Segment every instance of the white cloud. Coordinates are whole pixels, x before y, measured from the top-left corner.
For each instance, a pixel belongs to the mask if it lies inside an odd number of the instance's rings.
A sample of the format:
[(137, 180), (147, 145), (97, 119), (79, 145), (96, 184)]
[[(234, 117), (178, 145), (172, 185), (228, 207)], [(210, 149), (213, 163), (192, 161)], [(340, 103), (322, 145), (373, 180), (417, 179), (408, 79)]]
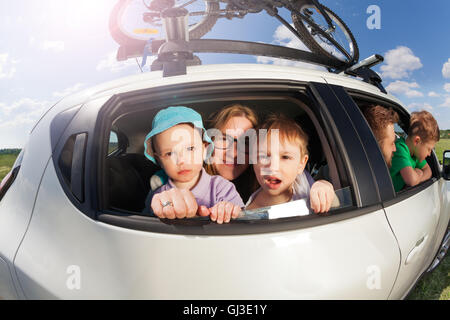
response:
[(449, 107), (450, 109), (450, 96), (447, 96), (443, 104), (439, 105), (441, 107)]
[(12, 59), (10, 59), (8, 53), (3, 53), (5, 54), (0, 54), (0, 79), (9, 79), (13, 77), (16, 72), (15, 64), (19, 61)]
[(49, 108), (50, 104), (48, 101), (44, 101), (28, 98), (23, 98), (11, 103), (4, 103), (0, 102), (0, 148), (14, 148), (23, 146), (28, 138), (29, 133), (38, 120), (41, 118), (45, 111)]
[(386, 88), (386, 90), (392, 94), (403, 94), (410, 98), (415, 97), (423, 97), (423, 93), (420, 92), (412, 89), (421, 87), (415, 82), (410, 83), (410, 82), (403, 81), (397, 80), (397, 81), (390, 83)]
[(34, 124), (40, 117), (49, 105), (48, 101), (40, 101), (29, 98), (23, 98), (10, 104), (4, 103), (0, 103), (0, 114), (2, 114), (0, 122), (0, 128), (11, 127), (15, 127), (26, 124), (30, 126)]
[(432, 91), (428, 93), (428, 96), (431, 97), (440, 97), (440, 94), (437, 93), (433, 91)]
[(434, 111), (433, 110), (433, 108), (430, 104), (426, 103), (412, 103), (407, 106), (407, 107), (411, 112), (415, 111), (419, 111), (426, 110), (430, 112)]
[(51, 51), (57, 53), (63, 52), (65, 48), (65, 43), (62, 41), (47, 41), (49, 40), (45, 41), (40, 45), (41, 50), (46, 51)]
[(399, 46), (395, 49), (390, 50), (384, 55), (385, 60), (385, 64), (381, 66), (382, 76), (386, 78), (399, 79), (407, 77), (411, 74), (411, 72), (422, 67), (420, 59), (414, 55), (411, 49), (407, 47), (403, 46)]
[[(310, 51), (305, 45), (305, 44), (292, 34), (284, 25), (280, 25), (275, 31), (273, 35), (273, 44), (294, 48), (310, 52)], [(319, 70), (325, 70), (325, 68), (320, 66), (309, 63), (299, 61), (295, 61), (284, 59), (262, 56), (257, 56), (257, 63), (267, 64), (271, 64), (283, 66), (291, 66), (304, 68), (308, 69)]]
[(57, 98), (61, 98), (67, 96), (80, 90), (86, 84), (82, 83), (78, 83), (61, 91), (57, 91), (53, 93), (53, 96)]
[(450, 57), (447, 62), (443, 64), (442, 75), (443, 73), (444, 78), (450, 78)]
[[(29, 98), (23, 98), (19, 100), (9, 104), (0, 102), (0, 113), (3, 113), (3, 115), (8, 117), (12, 114), (22, 114), (33, 113), (37, 111), (41, 111), (47, 105), (47, 101), (42, 101), (36, 100)], [(1, 119), (6, 118), (2, 116)]]
[[(114, 51), (110, 53), (105, 57), (105, 58), (100, 61), (96, 67), (97, 71), (108, 70), (111, 72), (116, 73), (131, 67), (138, 69), (137, 62), (133, 59), (129, 59), (125, 61), (117, 61), (116, 56), (116, 52)], [(149, 59), (148, 58), (147, 63), (147, 64), (151, 64), (153, 60)], [(155, 57), (152, 58), (155, 59)]]
[(450, 92), (450, 83), (446, 83), (445, 85), (444, 83), (444, 89), (446, 92)]
[[(277, 44), (284, 45), (291, 48), (296, 48), (301, 50), (310, 51), (303, 42), (298, 39), (288, 28), (283, 25), (279, 25), (281, 26), (278, 26), (273, 35), (274, 41)], [(291, 26), (293, 26), (294, 27), (292, 23)]]
[(57, 41), (47, 40), (39, 42), (34, 36), (30, 36), (28, 40), (29, 45), (33, 47), (35, 47), (42, 51), (57, 53), (62, 53), (65, 49), (65, 42), (63, 41)]

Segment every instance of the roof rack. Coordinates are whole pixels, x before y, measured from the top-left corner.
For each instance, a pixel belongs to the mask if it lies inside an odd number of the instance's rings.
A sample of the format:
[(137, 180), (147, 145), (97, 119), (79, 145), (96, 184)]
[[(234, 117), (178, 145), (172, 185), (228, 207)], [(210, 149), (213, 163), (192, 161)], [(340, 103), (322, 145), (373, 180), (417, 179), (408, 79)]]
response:
[(384, 59), (380, 54), (375, 54), (355, 64), (338, 73), (341, 74), (347, 74), (353, 76), (362, 78), (363, 81), (373, 85), (380, 89), (380, 92), (387, 93), (385, 89), (381, 83), (382, 81), (381, 77), (374, 71), (370, 68), (384, 61)]
[(325, 67), (328, 71), (340, 74), (344, 73), (353, 76), (360, 77), (364, 81), (378, 87), (382, 92), (386, 93), (379, 75), (369, 68), (385, 60), (382, 56), (377, 54), (350, 66), (342, 61), (330, 59), (315, 53), (293, 48), (256, 42), (215, 39), (189, 39), (186, 18), (188, 11), (183, 8), (171, 8), (164, 11), (162, 16), (166, 30), (166, 40), (153, 40), (148, 47), (144, 45), (128, 46), (120, 46), (117, 55), (117, 60), (122, 61), (132, 57), (140, 57), (146, 51), (157, 56), (151, 67), (152, 71), (163, 70), (163, 76), (167, 77), (186, 74), (186, 67), (190, 65), (197, 65), (202, 63), (193, 53), (226, 53), (264, 56), (299, 61), (303, 61)]

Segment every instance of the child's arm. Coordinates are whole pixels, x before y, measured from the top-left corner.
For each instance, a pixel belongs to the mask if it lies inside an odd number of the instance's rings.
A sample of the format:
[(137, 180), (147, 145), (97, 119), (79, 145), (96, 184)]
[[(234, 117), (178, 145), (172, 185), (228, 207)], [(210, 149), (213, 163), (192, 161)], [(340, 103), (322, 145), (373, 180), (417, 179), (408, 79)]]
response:
[(424, 171), (420, 169), (416, 168), (414, 170), (411, 166), (407, 166), (400, 170), (400, 173), (406, 185), (411, 187), (414, 186), (418, 185), (422, 180), (424, 175)]
[(316, 213), (321, 213), (328, 212), (334, 202), (336, 201), (335, 198), (337, 199), (333, 186), (331, 183), (325, 180), (320, 180), (315, 182), (311, 187), (310, 194), (310, 201), (311, 209)]
[(427, 163), (422, 169), (418, 169), (423, 171), (423, 176), (422, 174), (421, 182), (425, 181), (431, 178), (432, 174), (432, 172), (430, 167)]

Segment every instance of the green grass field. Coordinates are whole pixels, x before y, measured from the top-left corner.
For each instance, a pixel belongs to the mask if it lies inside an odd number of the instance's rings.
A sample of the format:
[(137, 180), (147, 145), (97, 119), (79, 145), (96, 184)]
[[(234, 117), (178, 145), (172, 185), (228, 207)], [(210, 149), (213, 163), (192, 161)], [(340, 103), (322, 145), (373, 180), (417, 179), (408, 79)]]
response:
[(438, 158), (441, 162), (442, 164), (443, 156), (443, 152), (446, 150), (450, 150), (450, 139), (441, 139), (440, 141), (436, 143), (435, 150), (436, 154)]
[[(450, 257), (448, 254), (441, 265), (430, 274), (425, 275), (418, 283), (414, 289), (407, 298), (409, 300), (450, 300)], [(18, 155), (6, 155), (0, 154), (0, 181), (9, 172), (17, 156)], [(450, 150), (450, 139), (442, 139), (437, 143), (435, 149), (438, 157), (442, 162), (443, 150)]]
[(11, 169), (12, 165), (14, 164), (15, 160), (17, 157), (17, 155), (9, 154), (3, 155), (5, 154), (1, 154), (0, 157), (0, 180), (4, 178), (3, 177), (7, 175), (7, 174)]
[(437, 268), (431, 273), (424, 276), (417, 284), (413, 291), (408, 295), (407, 300), (450, 300), (450, 256), (447, 254), (445, 258)]

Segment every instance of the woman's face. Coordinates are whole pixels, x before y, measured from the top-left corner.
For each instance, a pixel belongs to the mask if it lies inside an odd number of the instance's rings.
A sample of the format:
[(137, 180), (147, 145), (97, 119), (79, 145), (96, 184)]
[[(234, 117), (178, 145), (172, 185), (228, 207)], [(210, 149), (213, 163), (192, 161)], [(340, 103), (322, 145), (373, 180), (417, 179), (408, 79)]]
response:
[[(218, 174), (228, 180), (233, 180), (240, 176), (248, 167), (248, 153), (245, 157), (245, 163), (238, 163), (238, 155), (237, 144), (235, 141), (228, 149), (223, 149), (215, 148), (213, 155), (213, 162)], [(236, 140), (248, 130), (253, 128), (252, 123), (244, 116), (235, 116), (230, 119), (222, 128), (218, 128), (224, 136), (227, 135)], [(243, 150), (238, 152), (244, 152)]]

